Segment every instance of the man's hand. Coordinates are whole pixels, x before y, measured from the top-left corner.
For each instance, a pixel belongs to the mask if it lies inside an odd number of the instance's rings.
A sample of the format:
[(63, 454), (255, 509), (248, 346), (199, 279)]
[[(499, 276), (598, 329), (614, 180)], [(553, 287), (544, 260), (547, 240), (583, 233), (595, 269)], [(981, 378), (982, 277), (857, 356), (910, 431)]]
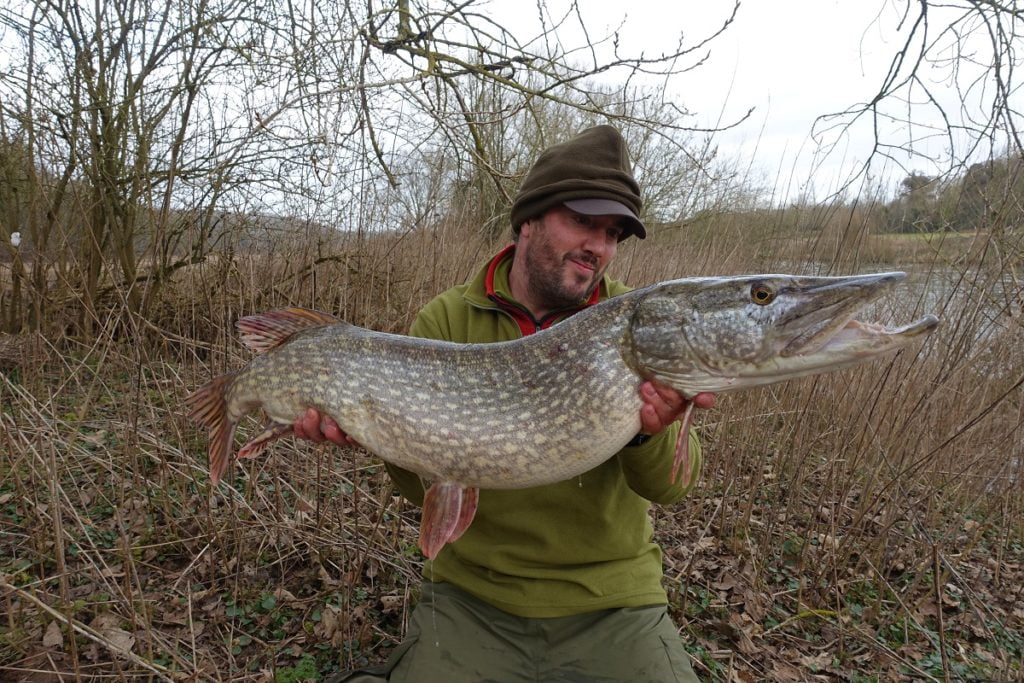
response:
[[(646, 380), (640, 387), (640, 396), (644, 403), (641, 409), (641, 434), (657, 434), (681, 416), (691, 401), (687, 399), (675, 390), (661, 383)], [(713, 393), (701, 392), (694, 396), (692, 402), (695, 408), (706, 409), (713, 407), (717, 396)]]
[(313, 408), (309, 408), (303, 416), (293, 424), (293, 432), (296, 437), (313, 441), (317, 443), (328, 441), (340, 446), (360, 446), (355, 440), (342, 430), (330, 416), (322, 414)]

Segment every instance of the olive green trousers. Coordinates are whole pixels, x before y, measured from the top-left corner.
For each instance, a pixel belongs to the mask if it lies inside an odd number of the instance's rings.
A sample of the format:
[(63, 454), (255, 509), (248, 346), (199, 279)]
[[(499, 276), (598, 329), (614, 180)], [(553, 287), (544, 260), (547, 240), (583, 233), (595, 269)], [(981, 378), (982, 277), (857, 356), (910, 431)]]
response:
[(447, 583), (424, 583), (422, 599), (412, 613), (407, 637), (395, 650), (385, 666), (349, 672), (331, 680), (341, 683), (402, 682), (430, 683), (607, 682), (697, 682), (688, 657), (664, 606), (612, 609), (558, 618), (523, 618), (503, 612)]

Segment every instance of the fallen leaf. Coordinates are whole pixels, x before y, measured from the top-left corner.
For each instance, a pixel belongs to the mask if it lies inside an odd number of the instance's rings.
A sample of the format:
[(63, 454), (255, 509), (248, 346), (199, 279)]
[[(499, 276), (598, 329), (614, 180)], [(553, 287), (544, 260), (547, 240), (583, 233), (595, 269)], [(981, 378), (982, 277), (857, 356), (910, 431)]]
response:
[(121, 622), (121, 618), (110, 612), (103, 612), (95, 617), (89, 624), (90, 627), (99, 632), (114, 628), (119, 628)]
[(388, 595), (382, 595), (380, 599), (383, 611), (387, 612), (399, 610), (402, 607), (404, 600), (403, 596), (399, 595), (392, 594)]
[(135, 643), (135, 637), (130, 633), (119, 628), (111, 627), (100, 632), (118, 652), (130, 652)]
[(695, 545), (693, 551), (696, 552), (712, 549), (717, 545), (716, 539), (710, 536), (703, 536)]
[(189, 623), (187, 611), (183, 610), (177, 610), (173, 611), (166, 611), (160, 618), (160, 622), (168, 624), (181, 625), (183, 626)]
[(51, 648), (62, 649), (63, 645), (63, 636), (60, 624), (56, 620), (50, 622), (43, 637), (42, 643), (46, 647)]
[(122, 578), (125, 574), (121, 564), (118, 564), (106, 567), (100, 572), (100, 576), (107, 578)]
[(816, 672), (823, 670), (831, 664), (832, 659), (832, 655), (826, 652), (816, 656), (808, 656), (800, 657), (800, 662), (809, 669)]
[(314, 633), (323, 640), (330, 641), (333, 637), (338, 628), (338, 608), (330, 605), (325, 605), (321, 613), (321, 620), (314, 628)]
[(732, 575), (727, 573), (722, 576), (721, 580), (713, 584), (713, 588), (720, 590), (730, 590), (736, 588), (738, 585), (737, 579)]
[(920, 617), (937, 617), (939, 610), (934, 598), (930, 598), (922, 603), (917, 613)]
[(802, 680), (803, 676), (800, 669), (786, 662), (780, 661), (774, 661), (772, 669), (772, 680), (788, 683)]

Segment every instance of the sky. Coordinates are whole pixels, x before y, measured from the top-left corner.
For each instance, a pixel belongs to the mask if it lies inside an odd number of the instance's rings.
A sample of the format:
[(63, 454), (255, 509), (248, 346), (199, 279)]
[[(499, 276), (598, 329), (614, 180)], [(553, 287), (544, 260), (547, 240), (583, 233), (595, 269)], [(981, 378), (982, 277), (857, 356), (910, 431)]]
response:
[[(700, 52), (709, 56), (705, 64), (671, 81), (668, 88), (694, 115), (695, 126), (710, 126), (739, 119), (752, 106), (755, 112), (743, 124), (715, 136), (721, 153), (750, 168), (787, 196), (812, 195), (819, 199), (841, 186), (869, 156), (874, 138), (866, 121), (841, 138), (827, 136), (822, 139), (838, 143), (827, 157), (810, 134), (816, 118), (869, 100), (877, 90), (907, 33), (897, 29), (905, 0), (744, 0), (729, 28)], [(719, 28), (733, 11), (728, 0), (656, 2), (651, 0), (610, 3), (587, 0), (578, 4), (592, 36), (618, 31), (621, 50), (657, 54), (673, 47), (682, 33), (685, 46), (699, 42)], [(918, 138), (914, 149), (925, 156), (897, 155), (900, 164), (873, 165), (871, 174), (893, 187), (911, 170), (934, 174), (946, 168), (942, 147), (919, 138), (940, 121), (937, 111), (918, 105), (908, 112), (912, 130), (904, 123), (891, 129), (889, 141), (905, 140), (909, 132)], [(519, 36), (536, 29), (536, 13), (524, 12), (521, 0), (508, 7), (504, 0), (496, 0), (488, 7)], [(957, 109), (958, 98), (949, 81), (949, 70), (927, 69), (923, 75), (950, 112)], [(935, 10), (930, 16), (933, 36), (945, 18)], [(907, 106), (892, 100), (891, 111), (907, 115)], [(575, 39), (570, 28), (559, 36), (569, 45)], [(988, 46), (983, 43), (972, 48), (984, 53)], [(939, 158), (939, 164), (930, 163), (926, 157)]]

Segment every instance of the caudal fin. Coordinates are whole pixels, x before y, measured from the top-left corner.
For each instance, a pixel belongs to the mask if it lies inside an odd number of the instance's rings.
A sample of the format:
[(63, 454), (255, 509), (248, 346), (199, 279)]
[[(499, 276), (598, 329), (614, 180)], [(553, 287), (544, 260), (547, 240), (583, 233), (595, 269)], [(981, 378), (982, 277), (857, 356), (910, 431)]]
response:
[(189, 417), (207, 427), (209, 434), (209, 464), (212, 484), (216, 486), (228, 468), (228, 462), (236, 424), (228, 420), (225, 393), (234, 378), (234, 373), (228, 373), (215, 379), (201, 388), (184, 400), (190, 410)]

